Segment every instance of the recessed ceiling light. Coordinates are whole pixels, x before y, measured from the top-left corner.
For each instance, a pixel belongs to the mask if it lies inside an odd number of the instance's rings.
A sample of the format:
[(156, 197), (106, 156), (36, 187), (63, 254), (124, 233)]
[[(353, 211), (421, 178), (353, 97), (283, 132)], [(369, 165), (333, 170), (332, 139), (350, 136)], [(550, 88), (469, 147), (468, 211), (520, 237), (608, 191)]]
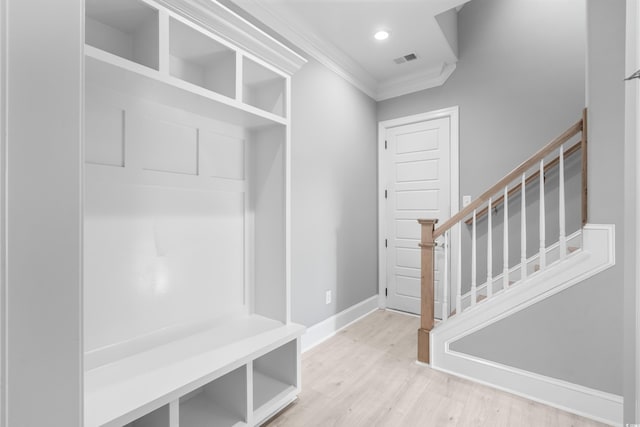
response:
[(374, 35), (374, 37), (375, 39), (380, 41), (385, 40), (389, 37), (390, 33), (388, 30), (378, 30)]

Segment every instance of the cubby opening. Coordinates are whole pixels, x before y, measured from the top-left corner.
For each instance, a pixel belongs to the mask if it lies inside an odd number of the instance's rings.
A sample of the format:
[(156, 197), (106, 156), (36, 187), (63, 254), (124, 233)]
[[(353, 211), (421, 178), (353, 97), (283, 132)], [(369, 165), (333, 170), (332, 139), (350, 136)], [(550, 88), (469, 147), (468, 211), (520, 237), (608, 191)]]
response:
[(253, 395), (254, 411), (260, 411), (260, 408), (275, 400), (281, 399), (289, 393), (296, 389), (297, 385), (297, 341), (294, 340), (256, 359), (253, 363)]
[(286, 107), (285, 103), (286, 81), (285, 77), (245, 57), (243, 59), (243, 102), (268, 112), (284, 117)]
[(185, 81), (231, 98), (235, 98), (236, 60), (236, 54), (234, 50), (218, 42), (201, 32), (175, 19), (170, 19), (170, 74)]
[(165, 405), (139, 418), (132, 422), (125, 425), (124, 427), (170, 427), (170, 409), (169, 405)]
[(179, 421), (180, 427), (216, 426), (221, 427), (246, 425), (247, 419), (247, 367), (244, 365), (195, 390), (180, 398)]
[(158, 70), (159, 64), (159, 24), (158, 11), (147, 4), (136, 0), (87, 0), (86, 5), (85, 40), (86, 44), (153, 69)]

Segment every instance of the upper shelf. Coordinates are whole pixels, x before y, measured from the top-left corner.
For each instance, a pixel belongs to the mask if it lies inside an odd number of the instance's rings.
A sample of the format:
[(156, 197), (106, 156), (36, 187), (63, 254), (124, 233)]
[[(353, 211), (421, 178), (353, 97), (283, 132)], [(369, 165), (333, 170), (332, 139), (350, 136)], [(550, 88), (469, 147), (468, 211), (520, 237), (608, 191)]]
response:
[(258, 108), (284, 117), (286, 112), (285, 98), (286, 88), (286, 79), (282, 76), (245, 57), (243, 61), (243, 102)]
[(174, 77), (162, 75), (156, 71), (87, 45), (85, 49), (85, 57), (86, 79), (87, 84), (106, 86), (118, 91), (152, 101), (164, 104), (170, 103), (174, 107), (206, 117), (211, 117), (221, 121), (250, 128), (256, 128), (270, 126), (275, 124), (287, 125), (286, 119), (208, 90), (196, 85)]
[(156, 70), (159, 70), (159, 14), (158, 10), (145, 3), (134, 0), (86, 0), (86, 9), (85, 43), (115, 55)]
[(85, 50), (87, 61), (87, 81), (160, 102), (169, 102), (189, 111), (239, 125), (257, 127), (273, 124), (286, 124), (286, 106), (287, 76), (255, 58), (249, 58), (247, 54), (215, 35), (182, 19), (179, 15), (166, 11), (161, 12), (151, 0), (88, 0), (86, 10)]
[(236, 52), (230, 48), (209, 37), (205, 34), (181, 22), (171, 18), (169, 28), (170, 75), (231, 98), (236, 98)]

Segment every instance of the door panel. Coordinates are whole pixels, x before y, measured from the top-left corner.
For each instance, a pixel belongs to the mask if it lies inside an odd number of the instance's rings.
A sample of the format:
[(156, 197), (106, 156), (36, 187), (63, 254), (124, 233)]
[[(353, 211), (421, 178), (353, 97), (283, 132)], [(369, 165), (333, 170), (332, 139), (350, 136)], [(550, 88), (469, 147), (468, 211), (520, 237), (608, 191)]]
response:
[[(386, 137), (387, 143), (384, 165), (388, 179), (386, 184), (387, 192), (386, 219), (387, 241), (387, 286), (388, 292), (387, 307), (418, 314), (420, 313), (420, 250), (418, 246), (420, 239), (420, 226), (416, 220), (420, 218), (444, 221), (450, 217), (450, 118), (441, 118), (387, 129)], [(436, 313), (440, 313), (442, 302), (440, 285), (443, 267), (444, 254), (441, 247), (436, 247), (435, 256)]]

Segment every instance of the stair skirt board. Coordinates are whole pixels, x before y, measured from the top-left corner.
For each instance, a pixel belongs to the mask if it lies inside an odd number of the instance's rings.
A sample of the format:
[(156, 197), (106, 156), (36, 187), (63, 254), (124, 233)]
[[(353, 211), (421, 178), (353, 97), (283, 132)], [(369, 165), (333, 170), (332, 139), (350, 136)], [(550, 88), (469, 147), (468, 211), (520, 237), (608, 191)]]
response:
[[(568, 256), (578, 251), (582, 248), (582, 228), (567, 237)], [(554, 244), (546, 248), (546, 256), (547, 264), (545, 268), (552, 267), (553, 263), (559, 262), (559, 242), (555, 242)], [(540, 272), (539, 265), (539, 253), (537, 253), (527, 259), (527, 278)], [(510, 268), (508, 273), (510, 286), (518, 286), (520, 282), (521, 272), (521, 265), (518, 264)], [(503, 272), (493, 277), (492, 281), (493, 287), (493, 294), (494, 296), (503, 290)], [(487, 295), (487, 281), (477, 286), (477, 294), (478, 302)], [(471, 290), (461, 296), (463, 311), (471, 307)], [(455, 301), (450, 301), (450, 309), (451, 315), (455, 314)], [(436, 307), (436, 313), (441, 313), (444, 307), (440, 308)], [(441, 307), (444, 304), (440, 303)]]
[(436, 326), (430, 334), (431, 346), (431, 367), (446, 372), (480, 382), (593, 419), (619, 425), (622, 420), (622, 405), (620, 397), (573, 384), (473, 357), (469, 355), (451, 351), (449, 345), (454, 342), (585, 280), (615, 264), (615, 225), (588, 224), (582, 229), (583, 249), (570, 254), (562, 261), (546, 268), (504, 292), (491, 298)]

